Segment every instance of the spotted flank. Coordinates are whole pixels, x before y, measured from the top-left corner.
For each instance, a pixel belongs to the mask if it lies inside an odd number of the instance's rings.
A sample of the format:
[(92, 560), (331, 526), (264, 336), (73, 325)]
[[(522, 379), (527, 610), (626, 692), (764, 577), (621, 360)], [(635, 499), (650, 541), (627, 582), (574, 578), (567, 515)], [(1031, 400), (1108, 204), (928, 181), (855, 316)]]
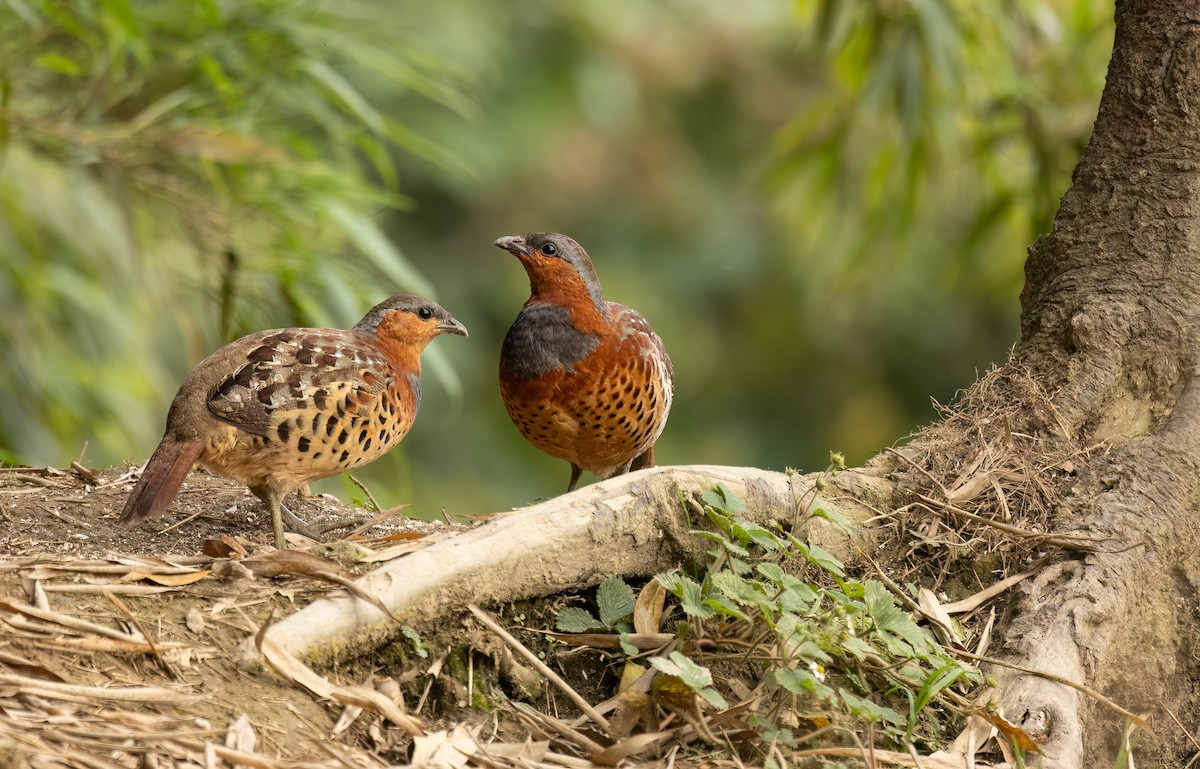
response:
[(241, 367), (218, 384), (206, 404), (211, 414), (235, 429), (232, 442), (205, 463), (233, 477), (252, 477), (265, 473), (294, 475), (309, 480), (330, 476), (370, 463), (398, 444), (412, 425), (419, 400), (419, 378), (395, 376), (388, 360), (372, 345), (353, 334), (337, 330), (307, 329), (264, 333), (259, 340), (251, 338)]

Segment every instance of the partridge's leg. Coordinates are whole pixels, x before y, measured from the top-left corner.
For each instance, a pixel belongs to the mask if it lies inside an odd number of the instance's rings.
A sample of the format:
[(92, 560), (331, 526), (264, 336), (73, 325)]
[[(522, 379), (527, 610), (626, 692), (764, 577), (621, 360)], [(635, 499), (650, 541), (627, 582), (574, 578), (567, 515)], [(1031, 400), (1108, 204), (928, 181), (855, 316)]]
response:
[(285, 549), (286, 545), (282, 515), (282, 504), (277, 490), (268, 485), (250, 487), (251, 492), (261, 500), (267, 508), (271, 515), (276, 547), (281, 550)]
[(250, 486), (250, 492), (263, 501), (266, 508), (271, 514), (271, 529), (275, 531), (275, 547), (282, 549), (287, 548), (287, 541), (283, 539), (283, 513), (281, 512), (280, 493), (270, 486)]
[(286, 545), (283, 522), (285, 517), (289, 525), (294, 531), (312, 539), (320, 539), (318, 535), (304, 522), (283, 505), (281, 496), (278, 491), (272, 487), (264, 485), (253, 487), (249, 489), (264, 503), (271, 515), (276, 545), (278, 549), (285, 549)]
[(569, 493), (575, 490), (577, 486), (582, 470), (578, 465), (571, 463), (571, 475), (567, 491)]

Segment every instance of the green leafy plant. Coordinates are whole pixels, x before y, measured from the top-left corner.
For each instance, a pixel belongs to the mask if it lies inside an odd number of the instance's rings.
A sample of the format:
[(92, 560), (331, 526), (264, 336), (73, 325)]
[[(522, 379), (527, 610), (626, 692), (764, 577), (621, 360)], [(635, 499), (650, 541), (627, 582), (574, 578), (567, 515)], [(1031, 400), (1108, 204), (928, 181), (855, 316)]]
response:
[[(626, 658), (624, 679), (642, 679), (648, 668), (632, 659), (649, 653), (648, 665), (656, 674), (648, 689), (653, 702), (705, 731), (701, 710), (721, 711), (755, 704), (747, 723), (759, 736), (761, 745), (796, 749), (809, 733), (831, 725), (845, 733), (863, 731), (867, 742), (934, 744), (941, 733), (945, 706), (965, 702), (962, 694), (951, 696), (952, 687), (970, 687), (982, 681), (976, 669), (957, 660), (905, 611), (888, 585), (878, 579), (855, 579), (834, 554), (802, 536), (808, 522), (822, 518), (849, 532), (853, 527), (838, 513), (816, 507), (804, 511), (791, 527), (748, 520), (741, 499), (720, 485), (699, 495), (705, 528), (693, 530), (693, 535), (711, 545), (703, 562), (657, 575), (638, 595), (620, 578), (610, 578), (596, 589), (597, 615), (578, 606), (565, 609), (557, 616), (558, 631), (583, 635), (617, 633), (619, 644), (595, 639), (598, 646), (621, 649)], [(672, 637), (655, 632), (674, 612), (676, 619)], [(674, 597), (674, 608), (662, 606), (663, 592)], [(798, 501), (801, 507), (812, 507), (815, 496)], [(775, 761), (764, 747), (764, 761)], [(807, 719), (813, 728), (798, 731)], [(836, 456), (830, 472), (840, 469)]]
[(636, 601), (632, 588), (618, 577), (613, 577), (602, 583), (597, 589), (596, 600), (599, 617), (580, 607), (568, 607), (559, 612), (556, 618), (556, 628), (563, 632), (579, 633), (597, 630), (614, 630), (626, 633), (633, 629), (629, 621), (634, 611)]

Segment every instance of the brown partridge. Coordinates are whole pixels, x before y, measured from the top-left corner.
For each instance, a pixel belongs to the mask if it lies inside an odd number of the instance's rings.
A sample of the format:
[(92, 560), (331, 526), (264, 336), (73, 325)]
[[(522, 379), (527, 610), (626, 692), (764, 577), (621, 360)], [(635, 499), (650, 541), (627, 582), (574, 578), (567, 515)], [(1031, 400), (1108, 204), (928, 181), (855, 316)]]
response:
[(571, 238), (557, 233), (532, 233), (525, 236), (504, 236), (494, 243), (517, 257), (529, 275), (531, 295), (505, 337), (500, 360), (500, 388), (508, 414), (521, 433), (541, 451), (571, 463), (570, 492), (576, 488), (582, 469), (602, 479), (654, 465), (654, 445), (665, 427), (673, 395), (673, 368), (663, 343), (644, 317), (627, 306), (604, 300), (592, 263), (583, 248)]
[(467, 336), (465, 327), (434, 302), (413, 295), (396, 295), (377, 305), (353, 329), (297, 328), (257, 332), (232, 342), (206, 358), (185, 378), (169, 410), (165, 434), (123, 507), (121, 522), (132, 523), (164, 513), (195, 462), (248, 486), (270, 511), (277, 547), (284, 547), (283, 514), (296, 526), (303, 525), (280, 504), (288, 494), (307, 483), (368, 464), (398, 444), (412, 426), (420, 401), (420, 353), (434, 337), (446, 333)]

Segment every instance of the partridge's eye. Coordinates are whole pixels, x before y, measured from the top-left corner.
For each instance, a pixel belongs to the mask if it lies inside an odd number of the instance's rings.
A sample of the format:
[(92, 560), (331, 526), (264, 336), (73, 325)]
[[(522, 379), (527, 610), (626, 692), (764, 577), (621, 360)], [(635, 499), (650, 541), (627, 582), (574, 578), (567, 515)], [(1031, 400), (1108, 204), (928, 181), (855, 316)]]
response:
[(557, 254), (557, 250), (556, 246), (552, 243), (545, 243), (540, 247), (540, 251), (545, 255), (550, 256), (554, 256)]
[(422, 307), (418, 309), (416, 315), (422, 320), (430, 320), (433, 316), (433, 312), (431, 308), (427, 307)]

